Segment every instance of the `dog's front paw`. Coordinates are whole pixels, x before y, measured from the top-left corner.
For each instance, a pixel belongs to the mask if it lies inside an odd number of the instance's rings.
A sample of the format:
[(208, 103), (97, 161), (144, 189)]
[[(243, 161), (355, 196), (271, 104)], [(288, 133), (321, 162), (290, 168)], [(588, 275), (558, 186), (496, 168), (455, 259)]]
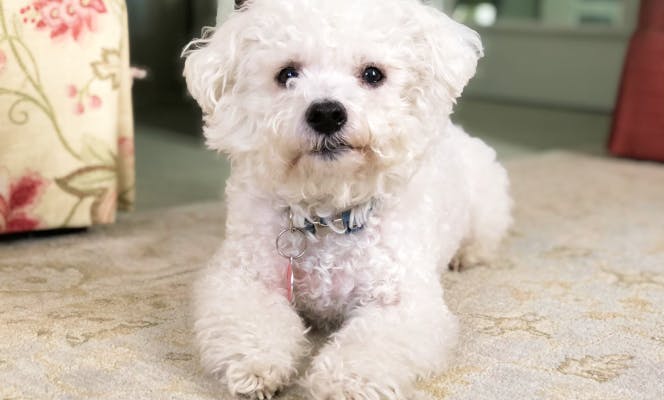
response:
[(310, 398), (314, 400), (390, 400), (403, 399), (397, 385), (392, 385), (388, 378), (381, 379), (370, 376), (379, 371), (363, 371), (363, 368), (372, 368), (366, 365), (359, 360), (352, 360), (353, 367), (344, 364), (340, 357), (329, 357), (322, 355), (317, 358), (301, 383), (308, 393)]
[(280, 389), (289, 384), (290, 379), (294, 374), (295, 370), (291, 368), (278, 367), (270, 364), (265, 360), (252, 361), (248, 360), (242, 360), (230, 364), (226, 370), (225, 379), (229, 391), (233, 396), (261, 400), (271, 399)]

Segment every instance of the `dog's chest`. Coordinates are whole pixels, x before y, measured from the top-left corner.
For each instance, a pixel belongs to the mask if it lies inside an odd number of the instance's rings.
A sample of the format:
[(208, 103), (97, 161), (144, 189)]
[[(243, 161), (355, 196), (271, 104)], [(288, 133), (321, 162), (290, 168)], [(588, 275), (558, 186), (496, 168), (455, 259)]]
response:
[(398, 297), (398, 267), (388, 260), (385, 252), (381, 250), (379, 232), (368, 229), (358, 233), (343, 235), (329, 233), (317, 237), (315, 242), (310, 242), (305, 256), (297, 261), (294, 269), (295, 281), (295, 295), (297, 307), (311, 318), (333, 320), (341, 318), (351, 309), (358, 305), (370, 302), (393, 303)]

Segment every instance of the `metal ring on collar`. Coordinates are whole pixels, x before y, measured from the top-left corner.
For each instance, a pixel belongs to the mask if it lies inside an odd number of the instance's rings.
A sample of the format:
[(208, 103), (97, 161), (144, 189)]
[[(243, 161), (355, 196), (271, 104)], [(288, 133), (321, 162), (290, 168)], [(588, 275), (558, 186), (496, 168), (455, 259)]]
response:
[[(292, 259), (298, 259), (302, 257), (305, 253), (307, 248), (307, 241), (305, 232), (301, 229), (297, 228), (290, 228), (282, 231), (278, 236), (275, 243), (277, 251), (282, 257)], [(286, 254), (284, 246), (282, 246), (283, 240), (287, 234), (299, 235), (301, 239), (301, 245), (294, 254)]]

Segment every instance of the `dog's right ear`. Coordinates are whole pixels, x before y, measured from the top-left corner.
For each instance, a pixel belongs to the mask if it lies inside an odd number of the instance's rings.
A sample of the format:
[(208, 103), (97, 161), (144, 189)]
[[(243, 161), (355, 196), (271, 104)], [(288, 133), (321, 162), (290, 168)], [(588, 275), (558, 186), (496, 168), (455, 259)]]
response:
[(213, 113), (220, 99), (233, 86), (238, 56), (238, 45), (235, 31), (232, 25), (234, 21), (228, 21), (217, 28), (206, 27), (203, 32), (202, 38), (194, 40), (185, 47), (182, 55), (186, 60), (183, 74), (186, 80), (188, 90), (192, 96), (198, 103), (202, 110), (204, 115), (209, 115)]
[[(244, 21), (239, 21), (236, 14), (236, 18), (231, 18), (216, 28), (208, 27), (203, 29), (202, 37), (191, 42), (186, 46), (182, 54), (186, 61), (183, 75), (186, 79), (188, 89), (193, 98), (198, 102), (205, 115), (212, 114), (220, 98), (232, 87), (241, 48)], [(235, 0), (235, 9), (238, 14), (250, 7), (255, 0)]]

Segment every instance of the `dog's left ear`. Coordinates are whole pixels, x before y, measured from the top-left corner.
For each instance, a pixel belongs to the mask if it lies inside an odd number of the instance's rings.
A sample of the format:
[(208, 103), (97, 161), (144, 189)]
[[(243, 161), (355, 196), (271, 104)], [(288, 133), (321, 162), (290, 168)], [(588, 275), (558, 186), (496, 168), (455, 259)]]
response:
[(423, 23), (425, 45), (423, 47), (429, 51), (428, 57), (436, 79), (445, 82), (450, 96), (454, 99), (458, 98), (469, 81), (475, 74), (478, 62), (483, 55), (483, 48), (479, 34), (473, 30), (455, 21), (450, 17), (431, 7), (426, 7), (425, 14), (421, 19)]

